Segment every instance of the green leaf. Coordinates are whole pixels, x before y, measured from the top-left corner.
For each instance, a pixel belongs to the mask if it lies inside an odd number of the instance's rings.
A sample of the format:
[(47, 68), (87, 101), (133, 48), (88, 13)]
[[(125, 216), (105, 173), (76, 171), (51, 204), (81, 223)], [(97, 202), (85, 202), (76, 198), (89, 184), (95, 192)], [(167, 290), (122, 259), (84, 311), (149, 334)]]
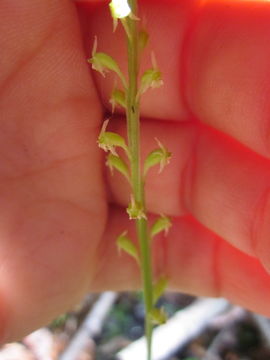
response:
[(153, 308), (150, 312), (149, 314), (150, 318), (153, 323), (154, 324), (161, 325), (165, 323), (166, 323), (167, 319), (167, 315), (164, 309), (163, 308), (157, 309), (159, 308)]
[(153, 237), (163, 231), (167, 234), (169, 229), (172, 225), (170, 218), (166, 217), (167, 216), (162, 215), (155, 221), (151, 228), (150, 233), (151, 237)]
[(109, 154), (107, 158), (106, 164), (110, 169), (112, 173), (114, 168), (115, 169), (119, 171), (122, 175), (126, 177), (128, 181), (130, 181), (129, 170), (127, 165), (121, 157), (113, 155), (114, 154)]
[(162, 276), (161, 276), (158, 281), (154, 284), (153, 289), (153, 304), (155, 304), (165, 291), (167, 287), (168, 281), (166, 277)]
[(138, 251), (136, 247), (132, 241), (125, 235), (127, 235), (127, 231), (124, 231), (117, 239), (117, 245), (119, 250), (123, 250), (124, 251), (131, 256), (139, 263), (139, 258)]

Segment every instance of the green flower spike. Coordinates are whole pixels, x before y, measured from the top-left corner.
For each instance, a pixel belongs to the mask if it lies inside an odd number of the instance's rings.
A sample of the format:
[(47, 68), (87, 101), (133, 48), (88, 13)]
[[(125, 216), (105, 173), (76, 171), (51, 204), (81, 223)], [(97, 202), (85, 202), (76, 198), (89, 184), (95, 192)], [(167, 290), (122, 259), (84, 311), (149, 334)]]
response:
[(131, 195), (131, 201), (127, 209), (127, 214), (128, 212), (129, 218), (130, 220), (135, 219), (147, 219), (146, 215), (142, 206), (142, 205), (135, 200), (133, 195)]
[(100, 134), (98, 138), (98, 146), (106, 152), (110, 151), (112, 155), (118, 156), (118, 155), (115, 149), (116, 147), (120, 147), (124, 149), (128, 155), (128, 148), (125, 141), (123, 137), (116, 133), (111, 132), (107, 132), (106, 129), (108, 125), (109, 119), (108, 119), (104, 121)]
[[(130, 219), (134, 220), (138, 244), (132, 241), (125, 230), (117, 239), (117, 246), (119, 251), (123, 251), (135, 259), (141, 272), (145, 311), (145, 329), (147, 353), (147, 360), (152, 360), (151, 352), (152, 346), (153, 324), (160, 324), (166, 322), (166, 315), (163, 309), (156, 308), (155, 304), (164, 291), (167, 285), (167, 279), (161, 276), (154, 281), (152, 243), (153, 237), (163, 231), (166, 233), (171, 225), (170, 220), (163, 215), (150, 225), (147, 218), (147, 210), (145, 206), (145, 177), (149, 169), (155, 165), (159, 165), (159, 173), (169, 162), (171, 155), (165, 147), (156, 139), (158, 146), (146, 157), (143, 170), (141, 169), (140, 114), (140, 96), (149, 89), (157, 88), (164, 84), (153, 53), (151, 55), (152, 66), (141, 74), (140, 70), (141, 62), (141, 56), (148, 43), (149, 37), (142, 20), (137, 17), (138, 11), (138, 0), (109, 0), (109, 6), (113, 22), (114, 32), (119, 22), (123, 28), (127, 42), (127, 75), (123, 74), (119, 65), (113, 58), (105, 53), (97, 52), (97, 39), (95, 38), (92, 54), (92, 58), (88, 60), (91, 64), (93, 69), (99, 71), (104, 77), (107, 71), (114, 72), (121, 81), (119, 88), (114, 88), (111, 97), (112, 113), (119, 104), (125, 111), (127, 123), (127, 140), (117, 133), (106, 131), (109, 119), (105, 121), (98, 138), (98, 146), (107, 152), (107, 164), (111, 170), (117, 170), (127, 178), (131, 189), (130, 202), (126, 210)], [(127, 158), (121, 157), (123, 149)]]

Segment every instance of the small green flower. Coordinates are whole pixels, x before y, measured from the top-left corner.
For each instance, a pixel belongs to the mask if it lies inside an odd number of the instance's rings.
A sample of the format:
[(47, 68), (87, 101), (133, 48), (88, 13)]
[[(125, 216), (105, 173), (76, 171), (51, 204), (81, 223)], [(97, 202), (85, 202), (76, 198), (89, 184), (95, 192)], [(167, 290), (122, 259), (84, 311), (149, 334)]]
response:
[(161, 87), (163, 84), (162, 75), (159, 69), (158, 69), (156, 60), (153, 51), (151, 55), (152, 63), (152, 68), (149, 69), (144, 72), (141, 79), (141, 83), (140, 88), (138, 92), (137, 97), (138, 98), (149, 89), (153, 89)]
[(98, 138), (98, 146), (106, 152), (110, 151), (113, 155), (118, 156), (118, 155), (115, 148), (118, 147), (123, 148), (128, 154), (128, 149), (125, 141), (123, 137), (116, 133), (106, 131), (107, 126), (109, 121), (109, 119), (108, 119), (104, 121), (100, 134)]
[(102, 62), (98, 59), (97, 52), (97, 36), (94, 37), (94, 42), (92, 50), (92, 56), (89, 60), (88, 58), (88, 62), (92, 64), (92, 69), (98, 71), (104, 78), (105, 76), (105, 72), (108, 71)]
[(133, 195), (131, 195), (131, 201), (127, 209), (127, 212), (129, 216), (129, 219), (147, 219), (143, 206), (138, 202), (135, 200)]
[(151, 233), (151, 237), (153, 237), (161, 232), (165, 231), (165, 235), (167, 235), (169, 230), (172, 225), (172, 223), (170, 219), (167, 216), (161, 215), (154, 223), (151, 228), (150, 235)]
[(147, 70), (146, 70), (142, 76), (141, 83), (142, 85), (141, 90), (141, 94), (142, 94), (148, 90), (150, 88), (154, 89), (157, 88), (161, 87), (163, 85), (163, 81), (161, 78), (161, 73), (159, 70), (152, 68)]
[(157, 138), (155, 138), (156, 141), (159, 146), (160, 147), (156, 149), (151, 152), (150, 153), (145, 160), (144, 165), (144, 175), (145, 177), (147, 173), (150, 168), (158, 164), (160, 165), (159, 173), (161, 173), (165, 166), (169, 164), (171, 158), (171, 154)]
[(116, 60), (115, 60), (109, 55), (105, 53), (101, 52), (97, 52), (97, 38), (95, 35), (95, 38), (92, 51), (92, 57), (87, 61), (92, 64), (92, 69), (98, 71), (104, 78), (106, 72), (111, 71), (115, 72), (118, 75), (122, 82), (125, 87), (127, 86), (127, 83), (125, 78)]

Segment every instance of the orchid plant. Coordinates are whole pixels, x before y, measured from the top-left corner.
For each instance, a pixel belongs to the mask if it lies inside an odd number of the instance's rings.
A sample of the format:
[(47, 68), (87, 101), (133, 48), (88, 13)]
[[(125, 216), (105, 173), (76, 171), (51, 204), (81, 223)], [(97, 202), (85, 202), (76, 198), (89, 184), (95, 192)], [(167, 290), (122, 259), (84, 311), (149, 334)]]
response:
[(125, 111), (127, 124), (127, 141), (117, 133), (107, 131), (108, 119), (104, 121), (98, 139), (98, 146), (107, 153), (106, 165), (111, 169), (119, 171), (126, 179), (130, 186), (130, 202), (126, 210), (130, 220), (135, 222), (139, 247), (132, 241), (125, 229), (116, 240), (117, 247), (133, 258), (138, 265), (141, 273), (145, 308), (145, 331), (147, 346), (147, 360), (151, 360), (152, 336), (154, 324), (163, 324), (166, 320), (166, 315), (163, 309), (157, 307), (156, 303), (167, 287), (167, 280), (165, 276), (154, 279), (152, 267), (152, 253), (151, 249), (154, 237), (163, 232), (167, 233), (171, 225), (170, 219), (163, 214), (150, 225), (147, 212), (145, 198), (145, 182), (149, 169), (158, 165), (160, 173), (169, 162), (171, 154), (161, 142), (156, 138), (157, 148), (153, 149), (144, 160), (143, 166), (141, 166), (140, 135), (140, 101), (143, 94), (150, 89), (159, 88), (163, 83), (161, 73), (157, 66), (156, 59), (152, 53), (152, 68), (146, 69), (139, 79), (140, 54), (147, 45), (149, 37), (148, 33), (140, 27), (140, 20), (138, 14), (137, 0), (112, 0), (109, 5), (113, 21), (113, 31), (117, 29), (120, 22), (127, 37), (128, 71), (128, 78), (126, 78), (116, 60), (106, 53), (97, 51), (97, 38), (95, 38), (92, 52), (92, 56), (89, 60), (93, 69), (97, 71), (103, 76), (109, 71), (114, 73), (120, 80), (121, 88), (114, 88), (110, 100), (113, 112), (116, 106), (122, 107)]

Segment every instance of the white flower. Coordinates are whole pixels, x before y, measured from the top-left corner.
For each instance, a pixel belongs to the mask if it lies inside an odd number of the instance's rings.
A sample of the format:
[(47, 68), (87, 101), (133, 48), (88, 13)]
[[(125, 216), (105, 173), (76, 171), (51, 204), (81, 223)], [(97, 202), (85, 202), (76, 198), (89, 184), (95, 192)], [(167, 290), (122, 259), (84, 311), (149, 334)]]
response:
[(130, 15), (131, 13), (131, 9), (129, 5), (127, 0), (112, 0), (109, 5), (110, 7), (113, 18), (119, 19), (124, 18)]

